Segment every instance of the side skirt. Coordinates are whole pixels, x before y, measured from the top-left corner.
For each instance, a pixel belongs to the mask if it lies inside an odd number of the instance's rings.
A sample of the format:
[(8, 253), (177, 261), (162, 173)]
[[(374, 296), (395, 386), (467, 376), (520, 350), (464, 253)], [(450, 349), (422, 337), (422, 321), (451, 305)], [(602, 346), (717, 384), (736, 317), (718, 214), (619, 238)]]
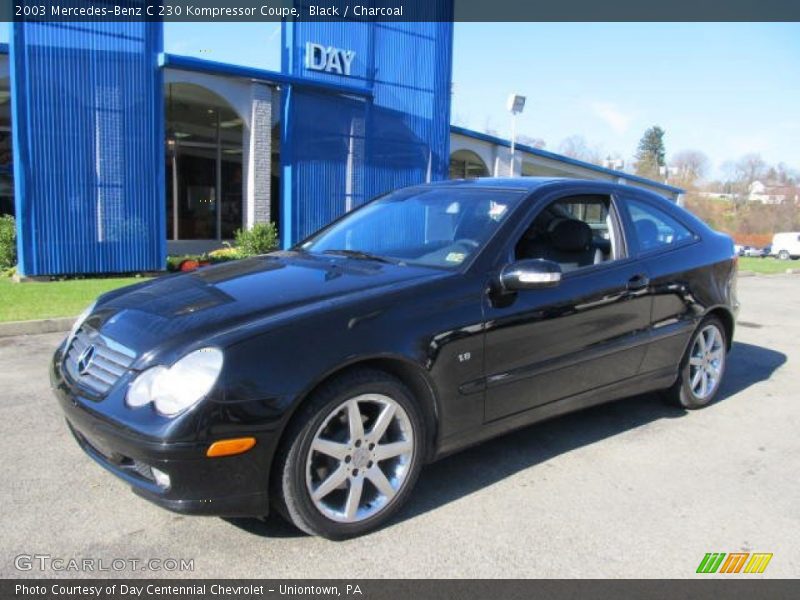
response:
[(451, 454), (508, 432), (569, 413), (593, 406), (641, 394), (669, 388), (675, 381), (678, 375), (677, 370), (672, 367), (637, 375), (637, 376), (596, 389), (565, 398), (496, 420), (484, 424), (480, 427), (464, 432), (441, 441), (434, 457), (437, 460)]

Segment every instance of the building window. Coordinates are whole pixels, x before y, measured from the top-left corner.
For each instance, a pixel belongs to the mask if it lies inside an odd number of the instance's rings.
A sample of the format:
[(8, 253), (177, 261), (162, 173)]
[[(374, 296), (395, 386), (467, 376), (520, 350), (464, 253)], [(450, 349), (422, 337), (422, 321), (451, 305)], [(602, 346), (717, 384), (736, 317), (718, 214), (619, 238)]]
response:
[(243, 121), (226, 101), (208, 89), (193, 84), (171, 83), (165, 87), (166, 117), (166, 156), (167, 240), (221, 240), (232, 239), (235, 231), (243, 226), (243, 173), (242, 169), (243, 133)]
[(0, 214), (15, 214), (13, 175), (13, 153), (10, 110), (10, 90), (9, 79), (0, 79)]
[(488, 168), (479, 156), (473, 152), (468, 150), (460, 150), (453, 153), (450, 158), (449, 179), (467, 179), (481, 177), (488, 177), (490, 174)]

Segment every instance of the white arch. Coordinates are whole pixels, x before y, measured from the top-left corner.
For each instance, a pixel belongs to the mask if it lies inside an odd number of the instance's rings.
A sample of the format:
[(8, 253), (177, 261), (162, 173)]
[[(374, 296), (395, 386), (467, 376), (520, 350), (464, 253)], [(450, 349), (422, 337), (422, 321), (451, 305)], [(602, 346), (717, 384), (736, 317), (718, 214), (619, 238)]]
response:
[(492, 175), (495, 161), (495, 152), (492, 144), (487, 142), (455, 133), (451, 133), (450, 140), (450, 150), (451, 156), (457, 152), (462, 151), (468, 151), (473, 153), (479, 157), (486, 167), (490, 175)]
[(164, 85), (175, 84), (187, 84), (199, 86), (212, 92), (222, 99), (236, 112), (238, 117), (242, 119), (245, 127), (249, 129), (251, 121), (251, 84), (247, 81), (204, 73), (175, 70), (167, 68), (164, 72)]

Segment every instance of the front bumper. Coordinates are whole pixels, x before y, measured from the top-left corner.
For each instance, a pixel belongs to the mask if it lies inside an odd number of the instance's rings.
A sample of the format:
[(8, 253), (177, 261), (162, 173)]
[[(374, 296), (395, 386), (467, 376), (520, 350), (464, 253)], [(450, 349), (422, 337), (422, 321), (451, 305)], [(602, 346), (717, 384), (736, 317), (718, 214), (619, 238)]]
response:
[[(269, 444), (258, 439), (255, 447), (244, 454), (214, 458), (206, 458), (207, 443), (168, 442), (143, 435), (115, 422), (92, 407), (98, 403), (84, 398), (68, 384), (55, 361), (51, 370), (51, 381), (53, 390), (65, 415), (68, 426), (81, 448), (98, 464), (130, 484), (136, 494), (166, 509), (183, 514), (241, 517), (266, 516), (268, 512), (268, 494)], [(153, 467), (169, 475), (169, 487), (159, 485), (152, 474)]]

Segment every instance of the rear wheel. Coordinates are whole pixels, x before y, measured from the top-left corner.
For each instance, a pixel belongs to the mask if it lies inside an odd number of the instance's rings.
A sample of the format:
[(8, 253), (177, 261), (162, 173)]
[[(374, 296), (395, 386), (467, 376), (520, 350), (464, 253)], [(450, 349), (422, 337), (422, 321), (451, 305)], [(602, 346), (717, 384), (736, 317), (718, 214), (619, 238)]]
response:
[(402, 505), (415, 483), (425, 451), (424, 425), (419, 410), (408, 389), (398, 379), (379, 371), (365, 369), (352, 372), (324, 386), (314, 394), (288, 433), (280, 459), (280, 481), (277, 485), (281, 512), (298, 527), (308, 533), (334, 539), (341, 539), (365, 533), (380, 526)]
[(786, 250), (781, 250), (778, 254), (778, 258), (781, 260), (788, 260), (790, 259), (790, 255), (788, 251)]
[(703, 320), (694, 333), (682, 362), (679, 378), (667, 392), (669, 399), (687, 409), (701, 408), (711, 403), (717, 394), (725, 372), (727, 344), (725, 329), (719, 318), (711, 316)]

